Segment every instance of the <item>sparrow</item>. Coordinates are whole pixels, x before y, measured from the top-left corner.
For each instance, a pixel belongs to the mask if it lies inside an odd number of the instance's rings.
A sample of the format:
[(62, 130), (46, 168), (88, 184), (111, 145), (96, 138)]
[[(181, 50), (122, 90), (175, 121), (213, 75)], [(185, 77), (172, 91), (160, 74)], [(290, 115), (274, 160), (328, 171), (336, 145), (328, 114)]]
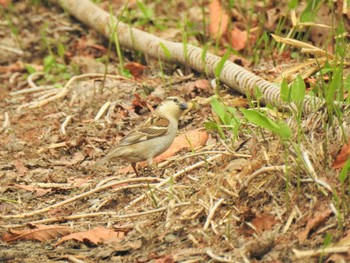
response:
[(147, 161), (148, 165), (152, 166), (153, 162), (153, 158), (165, 152), (170, 146), (174, 140), (178, 129), (178, 121), (183, 113), (188, 107), (184, 100), (178, 97), (168, 97), (163, 101), (146, 121), (137, 127), (120, 140), (118, 145), (114, 148), (103, 158), (95, 163), (95, 165), (100, 165), (106, 162), (113, 161), (119, 158), (124, 160), (130, 162), (135, 173), (138, 177), (136, 166), (136, 162)]

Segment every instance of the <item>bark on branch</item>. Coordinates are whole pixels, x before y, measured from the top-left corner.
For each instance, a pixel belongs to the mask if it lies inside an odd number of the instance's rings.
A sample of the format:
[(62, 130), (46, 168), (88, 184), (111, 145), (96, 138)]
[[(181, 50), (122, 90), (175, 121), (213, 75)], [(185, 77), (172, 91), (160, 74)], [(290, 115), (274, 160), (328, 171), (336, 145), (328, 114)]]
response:
[[(173, 42), (162, 39), (143, 31), (133, 28), (126, 24), (120, 21), (115, 17), (111, 17), (109, 13), (99, 8), (88, 0), (56, 0), (66, 11), (87, 25), (94, 29), (108, 38), (112, 35), (111, 29), (116, 28), (116, 32), (120, 45), (127, 49), (139, 51), (149, 56), (166, 62), (177, 63), (188, 66), (197, 71), (206, 74), (210, 77), (214, 77), (214, 72), (221, 58), (207, 52), (204, 62), (202, 59), (203, 50), (197, 47), (191, 45), (187, 45), (185, 50), (183, 43)], [(291, 105), (284, 105), (280, 98), (280, 88), (276, 85), (265, 80), (259, 77), (245, 69), (227, 60), (220, 75), (220, 81), (236, 91), (256, 99), (254, 90), (257, 88), (261, 91), (262, 97), (259, 102), (269, 104), (279, 108), (289, 108)], [(314, 97), (306, 96), (304, 106), (304, 113), (309, 113), (318, 109), (323, 106), (324, 102)], [(161, 44), (165, 46), (171, 53), (170, 57), (165, 54)], [(187, 55), (184, 51), (187, 50)]]

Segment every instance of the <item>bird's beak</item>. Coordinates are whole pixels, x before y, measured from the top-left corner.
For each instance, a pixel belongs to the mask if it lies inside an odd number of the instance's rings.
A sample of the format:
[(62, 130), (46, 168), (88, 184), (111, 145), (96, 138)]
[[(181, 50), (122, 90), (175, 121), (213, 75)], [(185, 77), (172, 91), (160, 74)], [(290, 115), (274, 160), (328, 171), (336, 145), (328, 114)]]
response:
[(188, 105), (185, 103), (181, 103), (180, 105), (180, 109), (183, 110), (187, 110), (188, 109)]

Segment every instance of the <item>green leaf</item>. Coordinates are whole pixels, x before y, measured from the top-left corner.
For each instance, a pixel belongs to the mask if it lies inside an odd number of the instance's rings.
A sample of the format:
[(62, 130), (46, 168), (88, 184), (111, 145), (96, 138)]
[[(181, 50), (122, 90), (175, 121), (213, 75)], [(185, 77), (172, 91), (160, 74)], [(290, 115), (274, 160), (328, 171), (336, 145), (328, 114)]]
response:
[(301, 105), (303, 103), (305, 96), (306, 91), (306, 87), (304, 81), (300, 75), (299, 74), (295, 80), (294, 80), (292, 84), (290, 96), (291, 96), (291, 100), (297, 104), (297, 105)]
[(281, 84), (281, 89), (280, 93), (281, 99), (283, 102), (290, 102), (290, 91), (291, 91), (289, 87), (288, 86), (287, 80), (285, 79), (284, 78)]
[(264, 115), (254, 110), (245, 109), (241, 108), (243, 109), (240, 109), (244, 116), (248, 121), (252, 123), (268, 130), (286, 139), (290, 137), (291, 135), (291, 131), (289, 127), (286, 123), (281, 122), (278, 124)]
[(347, 177), (350, 166), (350, 157), (346, 162), (341, 171), (340, 170), (339, 179), (342, 184), (343, 183), (344, 183)]
[(32, 66), (29, 64), (25, 64), (25, 67), (28, 73), (31, 74), (36, 72), (36, 69)]
[(65, 54), (65, 50), (66, 52), (64, 45), (62, 43), (58, 43), (57, 46), (57, 52), (59, 56), (59, 57), (63, 58)]
[(60, 83), (56, 83), (55, 82), (54, 87), (59, 89), (63, 88), (63, 85)]
[(288, 8), (291, 9), (295, 9), (296, 8), (298, 4), (298, 0), (290, 0), (288, 3)]
[(159, 43), (165, 55), (168, 59), (171, 59), (172, 57), (170, 50), (161, 42)]
[(335, 94), (336, 90), (342, 85), (342, 75), (343, 71), (342, 68), (337, 68), (334, 73), (332, 78), (331, 82), (326, 90), (326, 100), (329, 106), (334, 104)]
[(209, 45), (210, 44), (206, 43), (203, 48), (203, 50), (201, 54), (201, 61), (204, 63), (206, 59), (207, 52), (208, 52)]
[(227, 121), (226, 116), (227, 114), (225, 109), (223, 105), (219, 101), (216, 97), (212, 97), (211, 101), (211, 105), (216, 114), (218, 115), (220, 119), (223, 124), (229, 124), (225, 121)]
[(140, 10), (145, 18), (152, 19), (154, 16), (153, 10), (145, 5), (142, 1), (137, 1), (137, 5)]
[(324, 248), (325, 247), (329, 246), (332, 242), (332, 235), (333, 234), (327, 233), (324, 239), (323, 246), (324, 244)]
[(221, 73), (225, 63), (228, 59), (231, 52), (229, 49), (221, 59), (215, 69), (214, 73), (216, 78), (219, 79)]
[(285, 122), (281, 121), (279, 123), (278, 121), (279, 130), (279, 134), (281, 137), (286, 139), (291, 138), (292, 134), (292, 132), (290, 128)]
[(44, 68), (46, 72), (50, 70), (54, 65), (56, 62), (55, 58), (53, 56), (49, 55), (45, 57), (43, 63), (44, 61)]
[(209, 121), (204, 124), (206, 129), (209, 130), (214, 130), (218, 132), (221, 138), (225, 138), (225, 136), (223, 131), (221, 127), (216, 123), (212, 121)]

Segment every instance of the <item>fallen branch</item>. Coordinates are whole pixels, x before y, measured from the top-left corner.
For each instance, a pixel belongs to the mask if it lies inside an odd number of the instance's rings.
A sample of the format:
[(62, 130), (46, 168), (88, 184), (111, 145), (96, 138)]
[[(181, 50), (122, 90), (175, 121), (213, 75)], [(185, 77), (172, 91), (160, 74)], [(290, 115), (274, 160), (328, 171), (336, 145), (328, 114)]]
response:
[[(64, 10), (109, 39), (118, 39), (120, 45), (124, 48), (141, 52), (150, 57), (171, 63), (176, 63), (188, 66), (197, 71), (206, 74), (212, 78), (221, 58), (208, 52), (204, 53), (202, 49), (188, 44), (185, 48), (183, 43), (167, 41), (150, 34), (134, 28), (120, 21), (88, 0), (56, 0), (55, 2), (62, 6)], [(269, 104), (275, 107), (289, 109), (290, 106), (283, 103), (280, 97), (280, 87), (263, 79), (230, 61), (226, 61), (220, 75), (219, 80), (223, 83), (241, 93), (247, 95), (255, 99), (256, 89), (260, 90), (259, 94), (263, 94), (259, 102)], [(307, 113), (313, 112), (324, 105), (324, 101), (314, 97), (306, 96), (303, 111)], [(38, 103), (35, 107), (42, 106), (50, 101), (46, 99), (45, 103)], [(113, 38), (113, 34), (117, 34), (118, 38)], [(62, 94), (52, 99), (58, 99)]]

